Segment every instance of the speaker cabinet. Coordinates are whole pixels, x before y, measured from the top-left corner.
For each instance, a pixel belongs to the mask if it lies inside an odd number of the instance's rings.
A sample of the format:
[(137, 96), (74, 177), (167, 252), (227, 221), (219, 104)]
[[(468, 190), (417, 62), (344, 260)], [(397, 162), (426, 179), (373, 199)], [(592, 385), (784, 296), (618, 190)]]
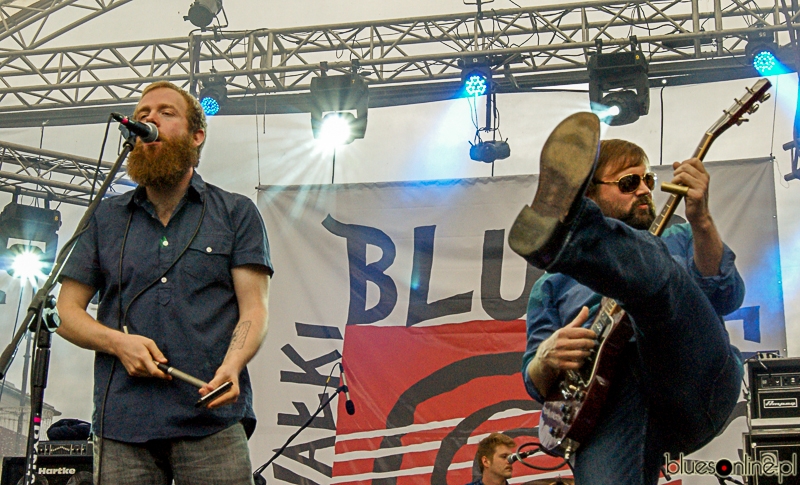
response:
[[(777, 485), (796, 484), (800, 483), (800, 471), (798, 467), (800, 463), (800, 429), (794, 429), (754, 431), (749, 434), (744, 434), (744, 453), (748, 454), (751, 460), (769, 468), (751, 468), (752, 474), (744, 477), (748, 485)], [(768, 473), (758, 473), (759, 469), (772, 471)], [(783, 473), (782, 482), (779, 476), (778, 472)]]
[[(35, 485), (92, 485), (92, 456), (44, 456), (40, 455), (37, 460), (38, 470)], [(24, 483), (23, 479), (25, 470), (25, 457), (4, 457), (0, 485), (20, 485)]]
[(800, 427), (800, 358), (776, 358), (757, 361), (748, 361), (747, 366), (749, 386), (751, 397), (748, 409), (751, 428), (795, 428)]

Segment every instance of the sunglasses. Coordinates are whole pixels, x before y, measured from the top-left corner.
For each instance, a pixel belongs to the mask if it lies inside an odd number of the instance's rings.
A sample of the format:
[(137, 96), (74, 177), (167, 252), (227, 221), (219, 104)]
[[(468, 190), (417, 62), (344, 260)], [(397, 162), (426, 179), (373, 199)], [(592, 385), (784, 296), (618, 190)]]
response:
[(622, 193), (631, 193), (636, 191), (640, 185), (642, 179), (649, 190), (653, 190), (658, 176), (652, 172), (647, 172), (643, 177), (638, 174), (630, 174), (622, 176), (616, 181), (603, 181), (595, 179), (594, 178), (593, 183), (598, 184), (616, 184)]

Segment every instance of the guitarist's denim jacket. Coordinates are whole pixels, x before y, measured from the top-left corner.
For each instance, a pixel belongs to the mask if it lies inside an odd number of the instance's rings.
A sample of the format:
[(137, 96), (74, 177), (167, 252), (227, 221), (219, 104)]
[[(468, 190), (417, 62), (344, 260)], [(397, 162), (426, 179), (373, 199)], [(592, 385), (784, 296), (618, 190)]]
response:
[[(560, 274), (545, 273), (533, 286), (529, 299), (527, 310), (527, 346), (523, 358), (522, 374), (527, 392), (538, 402), (543, 403), (544, 399), (531, 382), (526, 370), (529, 363), (535, 355), (540, 343), (561, 327), (565, 326), (576, 317), (582, 307), (587, 306), (591, 312), (584, 327), (589, 327), (598, 310), (602, 296), (596, 293), (567, 276)], [(662, 237), (674, 259), (692, 275), (719, 315), (726, 315), (738, 309), (743, 300), (745, 291), (744, 283), (735, 265), (735, 253), (725, 244), (719, 275), (707, 277), (701, 275), (694, 262), (692, 232), (688, 223), (674, 225), (666, 229)]]

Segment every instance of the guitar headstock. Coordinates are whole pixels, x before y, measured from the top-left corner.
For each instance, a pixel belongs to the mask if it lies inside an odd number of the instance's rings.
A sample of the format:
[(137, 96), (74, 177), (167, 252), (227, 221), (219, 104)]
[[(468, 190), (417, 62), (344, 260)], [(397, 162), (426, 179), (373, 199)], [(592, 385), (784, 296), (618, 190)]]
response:
[[(746, 94), (741, 100), (735, 99), (734, 103), (728, 110), (724, 110), (724, 115), (715, 122), (705, 134), (693, 155), (702, 161), (714, 140), (721, 134), (733, 125), (739, 125), (748, 120), (744, 116), (755, 112), (759, 107), (758, 103), (763, 102), (770, 98), (770, 94), (766, 92), (771, 86), (770, 80), (761, 77), (752, 87), (748, 88)], [(668, 190), (672, 194), (662, 210), (655, 219), (649, 229), (649, 233), (659, 237), (663, 232), (667, 223), (686, 192), (678, 190)], [(679, 185), (672, 188), (676, 189), (686, 188)]]
[(748, 114), (752, 114), (759, 109), (759, 102), (764, 102), (772, 96), (767, 91), (771, 86), (771, 82), (765, 78), (761, 78), (751, 87), (747, 88), (747, 92), (741, 100), (734, 98), (734, 103), (728, 110), (724, 110), (724, 115), (718, 119), (716, 123), (711, 127), (707, 133), (712, 140), (718, 136), (730, 127), (734, 125), (739, 125), (749, 120), (743, 117)]

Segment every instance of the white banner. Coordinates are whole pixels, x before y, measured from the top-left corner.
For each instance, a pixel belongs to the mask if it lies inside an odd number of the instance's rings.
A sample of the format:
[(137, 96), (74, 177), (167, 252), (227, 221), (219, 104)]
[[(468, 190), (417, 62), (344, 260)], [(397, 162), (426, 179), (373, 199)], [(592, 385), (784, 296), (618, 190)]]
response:
[[(525, 311), (530, 288), (541, 273), (509, 250), (505, 234), (521, 207), (532, 200), (538, 176), (519, 176), (428, 182), (262, 187), (257, 201), (267, 225), (276, 273), (271, 286), (269, 333), (264, 347), (251, 365), (259, 425), (250, 445), (254, 466), (266, 461), (316, 410), (327, 382), (327, 394), (340, 383), (333, 364), (343, 360), (356, 413), (346, 415), (343, 398), (333, 401), (335, 410), (325, 409), (265, 473), (271, 483), (428, 483), (462, 485), (472, 480), (472, 463), (478, 440), (494, 430), (510, 433), (520, 445), (536, 435), (539, 406), (524, 392), (520, 372), (525, 340)], [(711, 211), (725, 241), (737, 254), (737, 265), (748, 287), (743, 308), (726, 318), (733, 342), (744, 352), (785, 348), (785, 337), (772, 162), (762, 160), (706, 164), (712, 176)], [(739, 459), (745, 405), (739, 403), (731, 426), (716, 440), (695, 455), (707, 459)], [(541, 472), (517, 466), (512, 484), (549, 476), (569, 475), (569, 471)], [(685, 483), (718, 483), (710, 477), (678, 476)], [(653, 167), (662, 182), (671, 178), (671, 167)], [(538, 457), (533, 463), (558, 464), (552, 457)], [(667, 199), (659, 191), (655, 196), (658, 206)]]

